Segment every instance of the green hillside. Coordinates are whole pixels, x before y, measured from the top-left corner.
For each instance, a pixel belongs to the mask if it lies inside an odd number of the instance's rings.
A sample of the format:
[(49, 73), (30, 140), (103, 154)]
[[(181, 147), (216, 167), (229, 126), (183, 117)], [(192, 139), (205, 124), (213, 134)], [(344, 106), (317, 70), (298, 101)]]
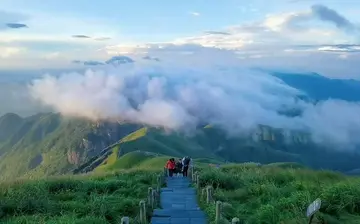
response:
[[(212, 168), (200, 168), (201, 181), (200, 185), (202, 189), (208, 186), (213, 186), (214, 190), (214, 200), (223, 202), (223, 208), (222, 215), (225, 219), (230, 220), (234, 217), (239, 217), (240, 223), (259, 224), (265, 223), (278, 224), (293, 224), (308, 223), (305, 213), (308, 205), (318, 198), (322, 199), (322, 204), (320, 210), (316, 215), (312, 223), (343, 224), (353, 224), (360, 223), (360, 178), (349, 177), (338, 173), (327, 171), (315, 171), (303, 168), (294, 164), (270, 164), (266, 166), (258, 166), (254, 164), (235, 164), (222, 166), (220, 169)], [(210, 220), (215, 220), (215, 204), (206, 204), (204, 198), (201, 198), (201, 206), (208, 215)]]
[(80, 119), (62, 117), (60, 114), (48, 113), (44, 114), (39, 114), (29, 117), (21, 118), (13, 114), (6, 114), (0, 118), (0, 150), (1, 155), (0, 160), (0, 178), (3, 180), (13, 179), (17, 177), (25, 175), (29, 177), (46, 176), (71, 172), (73, 168), (85, 162), (91, 157), (96, 155), (106, 146), (117, 141), (121, 138), (138, 129), (140, 125), (128, 124), (95, 123)]
[[(151, 167), (160, 168), (164, 167), (165, 162), (170, 158), (166, 156), (157, 156), (152, 154), (148, 154), (144, 152), (130, 152), (118, 158), (115, 157), (114, 154), (111, 154), (108, 159), (104, 161), (101, 165), (96, 168), (95, 167), (95, 171), (99, 172), (122, 169), (139, 168), (144, 168)], [(150, 164), (154, 165), (156, 166), (151, 166)], [(115, 149), (114, 152), (116, 151)]]
[(156, 187), (157, 175), (161, 170), (148, 169), (144, 170), (139, 169), (120, 172), (105, 173), (93, 175), (54, 177), (47, 179), (28, 180), (24, 179), (12, 182), (0, 183), (0, 223), (14, 224), (63, 223), (86, 224), (84, 223), (99, 224), (115, 224), (120, 223), (121, 217), (126, 216), (131, 217), (131, 223), (136, 223), (134, 220), (138, 214), (140, 200), (146, 199), (147, 195), (148, 187)]
[[(111, 170), (129, 166), (124, 163), (121, 157), (127, 153), (137, 151), (148, 152), (159, 156), (164, 155), (175, 157), (181, 157), (188, 155), (194, 158), (200, 158), (210, 163), (233, 162), (258, 162), (263, 164), (279, 162), (293, 162), (317, 169), (331, 169), (345, 171), (359, 169), (360, 154), (341, 152), (320, 147), (311, 143), (310, 138), (307, 134), (298, 132), (290, 132), (261, 125), (255, 132), (230, 137), (221, 129), (213, 125), (206, 125), (190, 135), (129, 123), (93, 122), (81, 119), (64, 117), (59, 114), (51, 113), (43, 113), (23, 118), (15, 114), (6, 114), (0, 118), (0, 180), (8, 180), (23, 176), (27, 178), (32, 178), (70, 173), (75, 169), (85, 168), (89, 170)], [(108, 145), (114, 145), (107, 150)]]
[[(209, 167), (207, 163), (212, 161), (199, 158), (194, 162), (200, 174), (200, 187), (213, 186), (214, 190), (213, 198), (223, 202), (222, 217), (228, 220), (236, 216), (244, 223), (254, 224), (267, 223), (287, 223), (291, 224), (306, 223), (305, 211), (308, 205), (317, 198), (322, 198), (322, 206), (315, 218), (316, 223), (338, 224), (343, 223), (355, 224), (360, 221), (359, 210), (360, 193), (358, 189), (360, 178), (347, 177), (339, 173), (327, 171), (314, 171), (295, 163), (276, 163), (259, 166), (255, 163), (233, 164), (223, 164), (218, 168)], [(112, 224), (119, 223), (121, 216), (131, 216), (131, 223), (136, 223), (133, 219), (137, 216), (139, 200), (146, 199), (148, 186), (156, 187), (156, 175), (161, 172), (164, 161), (170, 157), (143, 152), (130, 152), (118, 159), (110, 166), (85, 175), (62, 176), (29, 180), (24, 178), (14, 181), (0, 183), (0, 222), (12, 224), (25, 223), (29, 224), (46, 223), (105, 223)], [(200, 198), (200, 204), (208, 216), (209, 220), (214, 220), (215, 204), (205, 204), (204, 198)]]

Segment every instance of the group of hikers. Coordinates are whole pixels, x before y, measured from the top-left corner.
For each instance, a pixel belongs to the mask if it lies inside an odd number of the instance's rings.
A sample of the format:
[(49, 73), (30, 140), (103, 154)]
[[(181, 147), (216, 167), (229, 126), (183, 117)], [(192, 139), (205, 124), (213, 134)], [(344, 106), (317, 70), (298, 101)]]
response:
[(180, 158), (176, 162), (174, 158), (170, 158), (167, 162), (165, 166), (165, 167), (168, 171), (169, 178), (170, 176), (171, 178), (174, 174), (178, 175), (182, 175), (181, 174), (185, 177), (189, 176), (188, 175), (188, 169), (190, 165), (191, 159), (189, 156), (185, 156), (184, 158)]

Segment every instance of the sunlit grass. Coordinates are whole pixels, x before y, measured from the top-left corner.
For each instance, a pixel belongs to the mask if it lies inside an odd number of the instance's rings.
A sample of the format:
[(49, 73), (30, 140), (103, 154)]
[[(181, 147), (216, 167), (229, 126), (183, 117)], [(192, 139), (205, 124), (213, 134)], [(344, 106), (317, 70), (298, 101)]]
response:
[[(338, 173), (326, 171), (314, 171), (306, 169), (301, 169), (287, 168), (283, 164), (260, 167), (248, 164), (244, 165), (234, 165), (224, 166), (220, 169), (212, 168), (203, 168), (201, 171), (201, 186), (204, 187), (211, 184), (214, 188), (214, 198), (227, 203), (223, 211), (223, 216), (228, 220), (234, 217), (238, 217), (244, 223), (257, 224), (266, 223), (283, 224), (300, 223), (306, 223), (307, 219), (305, 213), (308, 205), (317, 198), (322, 199), (322, 206), (319, 212), (315, 218), (322, 223), (360, 223), (360, 178), (348, 177)], [(215, 219), (215, 205), (202, 202), (202, 206), (209, 216), (211, 221)]]
[(0, 185), (0, 219), (1, 223), (88, 223), (119, 223), (122, 216), (136, 217), (138, 213), (138, 209), (139, 201), (146, 198), (148, 186), (156, 187), (156, 176), (158, 170), (133, 169), (120, 172), (103, 173), (73, 176), (64, 176), (54, 177), (50, 179), (43, 179), (31, 180), (21, 179), (11, 182), (5, 182)]

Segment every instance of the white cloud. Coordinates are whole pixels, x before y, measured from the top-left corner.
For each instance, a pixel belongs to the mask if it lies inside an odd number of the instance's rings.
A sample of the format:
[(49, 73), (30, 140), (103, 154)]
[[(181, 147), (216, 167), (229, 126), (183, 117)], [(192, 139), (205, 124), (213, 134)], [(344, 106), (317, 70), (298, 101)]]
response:
[(343, 59), (347, 59), (348, 57), (348, 55), (346, 54), (341, 54), (340, 53), (339, 58)]
[[(188, 43), (199, 44), (205, 46), (229, 49), (243, 49), (249, 46), (260, 48), (265, 45), (276, 45), (280, 46), (289, 45), (314, 44), (339, 44), (344, 43), (344, 40), (350, 43), (358, 39), (358, 28), (352, 23), (335, 11), (324, 6), (319, 5), (315, 5), (306, 11), (284, 13), (280, 14), (268, 15), (261, 21), (238, 25), (229, 27), (223, 30), (196, 36), (175, 40), (174, 43)], [(228, 35), (221, 35), (220, 32), (230, 34)], [(349, 30), (354, 31), (349, 33)]]
[(61, 57), (61, 53), (59, 52), (54, 52), (52, 53), (47, 54), (43, 57), (46, 59), (50, 60), (55, 59)]
[(334, 45), (332, 46), (323, 46), (318, 48), (317, 50), (321, 51), (338, 52), (360, 52), (360, 45), (338, 45)]
[(198, 12), (189, 12), (191, 15), (196, 16), (200, 16), (200, 13)]
[[(308, 131), (313, 134), (314, 140), (328, 144), (337, 144), (360, 143), (358, 136), (360, 132), (360, 119), (355, 115), (360, 113), (360, 104), (329, 100), (314, 106), (302, 101), (295, 101), (293, 97), (301, 92), (288, 86), (272, 76), (246, 69), (242, 66), (228, 66), (224, 69), (213, 64), (214, 61), (194, 66), (190, 64), (186, 65), (173, 59), (156, 63), (139, 62), (118, 67), (101, 67), (101, 70), (90, 70), (83, 74), (79, 73), (73, 73), (65, 74), (59, 77), (48, 76), (35, 80), (29, 87), (31, 95), (44, 104), (65, 115), (82, 117), (95, 120), (99, 119), (122, 120), (147, 124), (153, 126), (159, 126), (175, 130), (188, 130), (193, 128), (200, 122), (208, 122), (218, 125), (233, 134), (245, 133), (254, 128), (258, 124), (266, 124), (274, 127)], [(278, 114), (277, 110), (285, 107), (290, 108), (302, 108), (305, 112), (302, 117), (291, 118)]]
[(26, 49), (22, 48), (10, 47), (1, 47), (0, 45), (0, 58), (8, 58), (13, 56), (18, 55), (22, 53), (26, 52)]

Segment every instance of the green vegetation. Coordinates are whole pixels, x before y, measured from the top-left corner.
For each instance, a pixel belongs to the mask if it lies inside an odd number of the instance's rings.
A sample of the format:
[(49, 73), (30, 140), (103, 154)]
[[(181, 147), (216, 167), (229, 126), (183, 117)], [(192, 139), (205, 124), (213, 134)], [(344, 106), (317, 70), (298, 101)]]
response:
[(20, 117), (15, 114), (6, 114), (0, 118), (0, 181), (9, 180), (22, 176), (29, 178), (35, 178), (43, 176), (47, 176), (70, 173), (75, 167), (86, 161), (91, 157), (97, 155), (104, 147), (113, 143), (139, 129), (140, 125), (130, 124), (97, 123), (79, 119), (62, 117), (60, 114), (50, 113), (45, 113), (23, 118)]
[[(162, 129), (146, 127), (142, 125), (127, 123), (93, 122), (81, 119), (65, 117), (54, 113), (45, 113), (23, 118), (15, 114), (6, 114), (0, 118), (0, 181), (9, 180), (19, 177), (34, 178), (71, 173), (75, 169), (83, 166), (87, 169), (92, 170), (98, 166), (97, 171), (124, 169), (130, 166), (142, 167), (141, 161), (138, 165), (133, 163), (127, 164), (120, 158), (127, 153), (138, 151), (149, 152), (159, 156), (164, 155), (178, 158), (188, 155), (194, 158), (201, 159), (207, 163), (219, 163), (227, 161), (240, 163), (252, 161), (264, 164), (290, 162), (318, 169), (331, 169), (343, 171), (356, 171), (359, 167), (360, 154), (356, 153), (344, 152), (326, 149), (313, 144), (309, 141), (310, 137), (306, 133), (290, 132), (261, 125), (255, 132), (230, 137), (222, 130), (213, 125), (208, 125), (201, 127), (190, 135), (166, 131)], [(102, 150), (106, 147), (115, 143), (119, 144), (107, 152)], [(163, 158), (154, 158), (154, 160), (166, 161)], [(145, 162), (151, 164), (151, 160)]]
[(163, 167), (164, 167), (165, 163), (168, 159), (170, 157), (161, 156), (157, 156), (153, 154), (149, 154), (144, 152), (131, 152), (124, 155), (119, 158), (115, 157), (114, 154), (117, 151), (115, 150), (102, 165), (98, 166), (95, 170), (97, 172), (101, 172), (106, 171), (123, 169), (138, 168), (155, 168), (159, 169)]
[(144, 127), (136, 131), (131, 133), (131, 134), (128, 135), (121, 139), (120, 143), (122, 143), (134, 141), (140, 138), (145, 136), (147, 134), (148, 128)]
[(107, 173), (93, 175), (54, 177), (50, 179), (28, 180), (17, 181), (9, 183), (2, 183), (0, 186), (0, 219), (1, 223), (15, 224), (27, 223), (27, 224), (50, 223), (65, 223), (84, 224), (88, 223), (95, 224), (111, 223), (115, 224), (119, 223), (122, 216), (136, 217), (138, 212), (139, 200), (146, 199), (148, 186), (156, 187), (156, 173), (159, 170), (149, 169), (143, 170), (139, 169), (119, 172)]
[[(338, 173), (327, 171), (314, 171), (302, 168), (291, 168), (296, 164), (273, 164), (265, 166), (259, 166), (255, 164), (234, 164), (222, 166), (220, 169), (212, 168), (201, 168), (201, 187), (205, 187), (210, 184), (214, 189), (214, 199), (223, 202), (223, 216), (228, 220), (234, 217), (238, 217), (243, 223), (260, 224), (271, 223), (284, 224), (293, 224), (308, 223), (305, 214), (308, 205), (317, 198), (322, 199), (322, 205), (320, 211), (316, 215), (314, 223), (319, 223), (336, 224), (347, 223), (351, 224), (360, 223), (360, 178), (348, 177)], [(206, 204), (203, 200), (201, 205), (212, 221), (215, 219), (215, 204)]]

